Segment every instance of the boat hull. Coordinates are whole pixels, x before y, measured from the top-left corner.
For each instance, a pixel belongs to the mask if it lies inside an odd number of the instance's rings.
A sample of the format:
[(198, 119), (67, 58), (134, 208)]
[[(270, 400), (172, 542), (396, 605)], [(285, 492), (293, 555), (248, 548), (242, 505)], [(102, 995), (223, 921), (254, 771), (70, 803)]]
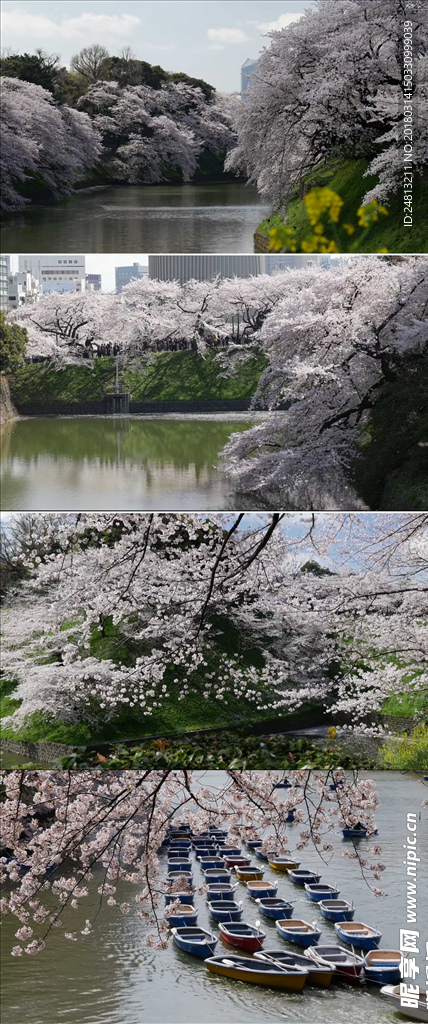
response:
[(311, 887), (310, 883), (305, 883), (305, 889), (307, 897), (312, 901), (319, 902), (323, 900), (329, 899), (338, 899), (340, 890), (336, 889), (329, 890), (327, 887), (323, 890), (322, 888), (314, 891)]
[(297, 870), (293, 869), (289, 871), (289, 877), (292, 882), (297, 885), (305, 886), (305, 884), (318, 883), (320, 880), (320, 876), (310, 872), (302, 872), (300, 875)]
[(261, 898), (261, 899), (266, 898), (272, 897), (272, 898), (276, 897), (278, 886), (271, 884), (267, 883), (265, 887), (253, 887), (252, 883), (248, 881), (247, 886), (247, 890), (250, 896), (254, 899)]
[(308, 971), (306, 984), (326, 988), (330, 986), (335, 972), (333, 969), (324, 969), (313, 963), (303, 955), (286, 953), (282, 950), (264, 950), (255, 954), (255, 959), (265, 960), (263, 959), (270, 957), (281, 963), (290, 964), (294, 962), (299, 966), (305, 967)]
[(320, 938), (321, 932), (307, 932), (290, 929), (283, 926), (282, 922), (277, 920), (275, 923), (278, 933), (285, 939), (305, 949), (318, 943)]
[(287, 861), (281, 862), (272, 860), (268, 860), (269, 866), (273, 871), (281, 873), (287, 873), (291, 870), (298, 868), (300, 862), (291, 861)]
[(237, 966), (229, 966), (224, 963), (218, 958), (210, 958), (205, 961), (206, 967), (212, 972), (236, 980), (244, 981), (248, 983), (255, 984), (298, 992), (302, 991), (306, 981), (307, 975), (303, 974), (287, 974), (282, 971), (275, 972), (274, 969), (268, 973), (263, 972), (254, 967), (251, 971), (249, 968), (241, 968)]
[(255, 952), (262, 949), (264, 938), (266, 936), (259, 937), (255, 936), (235, 935), (229, 933), (225, 933), (220, 925), (220, 933), (222, 941), (231, 946), (250, 952)]
[(207, 938), (196, 941), (190, 937), (186, 938), (186, 936), (179, 934), (177, 929), (173, 927), (173, 941), (177, 947), (185, 952), (204, 960), (213, 955), (218, 941), (212, 933), (209, 939)]
[(280, 906), (272, 906), (267, 904), (263, 899), (259, 898), (255, 901), (258, 903), (260, 912), (264, 916), (274, 920), (278, 920), (291, 919), (293, 912), (293, 906), (286, 903)]
[(197, 919), (198, 915), (196, 911), (192, 914), (187, 915), (185, 914), (174, 914), (167, 918), (169, 927), (185, 927), (195, 925), (197, 924)]
[(218, 901), (225, 903), (225, 907), (215, 907), (212, 903), (208, 903), (208, 907), (211, 917), (218, 922), (224, 922), (233, 921), (237, 922), (241, 920), (243, 911), (242, 908), (236, 905), (232, 908), (228, 907), (226, 901)]
[(421, 998), (423, 992), (420, 992), (420, 996), (418, 1001), (418, 1005), (413, 1007), (401, 1007), (400, 1002), (400, 985), (386, 985), (381, 988), (381, 995), (385, 996), (394, 1005), (395, 1009), (403, 1014), (407, 1020), (416, 1021), (428, 1022), (428, 1013), (426, 997)]
[(246, 882), (254, 880), (262, 880), (264, 874), (263, 870), (259, 870), (255, 869), (251, 870), (241, 869), (236, 866), (235, 871), (236, 875), (241, 882)]
[(339, 939), (347, 944), (361, 950), (368, 951), (376, 949), (379, 945), (381, 937), (380, 933), (372, 935), (365, 935), (356, 929), (355, 933), (347, 930), (343, 930), (340, 923), (335, 923), (335, 930)]
[(350, 906), (346, 908), (342, 907), (335, 908), (330, 906), (325, 905), (324, 901), (320, 901), (318, 905), (322, 916), (327, 920), (337, 922), (352, 921), (355, 913), (355, 908)]

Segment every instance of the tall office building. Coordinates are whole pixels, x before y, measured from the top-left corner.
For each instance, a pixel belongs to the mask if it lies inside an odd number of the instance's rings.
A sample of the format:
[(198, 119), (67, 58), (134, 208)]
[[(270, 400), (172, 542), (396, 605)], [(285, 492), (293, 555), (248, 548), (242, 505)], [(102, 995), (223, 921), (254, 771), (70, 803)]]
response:
[(102, 286), (102, 281), (101, 274), (89, 273), (85, 277), (86, 286), (87, 290), (100, 291)]
[(80, 254), (26, 254), (19, 256), (19, 272), (29, 272), (41, 285), (44, 293), (55, 292), (59, 293), (80, 292), (85, 290), (85, 256)]
[(244, 102), (247, 100), (248, 91), (251, 86), (251, 79), (257, 69), (259, 62), (258, 58), (254, 59), (248, 58), (241, 67), (241, 95)]
[(299, 269), (306, 268), (310, 266), (320, 266), (324, 269), (330, 269), (331, 265), (331, 256), (328, 254), (280, 254), (266, 254), (264, 258), (265, 260), (265, 273), (272, 274), (287, 269)]
[(138, 279), (148, 275), (148, 267), (135, 262), (130, 266), (120, 266), (115, 268), (115, 277), (116, 293), (121, 294), (122, 289), (134, 279)]
[(9, 311), (8, 293), (8, 280), (10, 263), (9, 256), (5, 254), (0, 254), (0, 310), (6, 313)]
[(167, 281), (177, 280), (182, 284), (193, 278), (200, 281), (211, 280), (219, 275), (224, 278), (241, 277), (247, 277), (264, 273), (264, 256), (256, 254), (252, 255), (219, 255), (215, 254), (167, 255), (149, 255), (149, 278)]
[(15, 309), (25, 305), (32, 305), (40, 301), (42, 294), (42, 286), (39, 281), (34, 278), (30, 272), (25, 271), (21, 271), (17, 273), (9, 273), (8, 278), (8, 301), (10, 309)]

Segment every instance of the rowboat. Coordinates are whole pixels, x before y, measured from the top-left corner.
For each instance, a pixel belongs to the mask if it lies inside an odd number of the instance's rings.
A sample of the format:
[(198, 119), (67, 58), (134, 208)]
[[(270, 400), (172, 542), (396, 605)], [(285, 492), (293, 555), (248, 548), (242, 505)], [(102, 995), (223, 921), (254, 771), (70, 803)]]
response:
[(220, 922), (225, 921), (240, 921), (242, 914), (242, 906), (238, 903), (232, 900), (221, 900), (217, 901), (208, 901), (208, 909), (213, 920)]
[(246, 845), (248, 849), (254, 850), (259, 847), (263, 845), (263, 841), (258, 839), (249, 839), (247, 840), (246, 841)]
[(193, 881), (193, 874), (189, 871), (181, 871), (173, 870), (168, 872), (167, 879), (167, 883), (170, 884), (180, 879), (184, 880), (188, 885), (192, 885)]
[(239, 857), (243, 856), (242, 851), (240, 847), (226, 847), (221, 848), (221, 855), (223, 858), (235, 856)]
[(272, 870), (280, 872), (288, 872), (289, 870), (298, 869), (300, 862), (291, 859), (289, 855), (287, 856), (276, 855), (272, 858), (268, 857), (268, 863)]
[(366, 980), (384, 984), (388, 983), (393, 984), (401, 980), (401, 952), (393, 950), (377, 950), (368, 951), (364, 957), (364, 973)]
[(220, 934), (222, 939), (229, 944), (248, 951), (253, 952), (261, 949), (266, 936), (265, 933), (255, 926), (251, 926), (245, 923), (229, 923), (221, 922), (219, 926)]
[(363, 958), (353, 951), (352, 953), (340, 946), (319, 945), (307, 949), (304, 955), (323, 967), (328, 969), (334, 967), (336, 970), (335, 978), (347, 981), (351, 983), (357, 983), (363, 967)]
[(213, 933), (197, 927), (173, 927), (171, 930), (174, 943), (182, 950), (205, 960), (208, 957), (213, 955), (218, 940)]
[(205, 879), (206, 883), (212, 882), (225, 883), (229, 883), (231, 878), (231, 873), (223, 867), (219, 868), (212, 868), (204, 869), (203, 872)]
[(273, 788), (275, 789), (288, 788), (292, 788), (292, 785), (287, 778), (286, 778), (279, 782), (275, 784), (274, 784)]
[(250, 896), (255, 899), (258, 897), (262, 898), (275, 897), (279, 886), (269, 881), (247, 881), (247, 890)]
[(236, 855), (224, 856), (224, 863), (227, 868), (236, 866), (241, 868), (250, 866), (251, 862), (250, 858), (246, 858), (241, 856)]
[(206, 895), (207, 901), (217, 901), (222, 899), (233, 900), (234, 896), (233, 895), (238, 885), (236, 881), (233, 885), (225, 883), (212, 883), (208, 885)]
[(286, 966), (296, 966), (308, 970), (308, 975), (306, 984), (312, 984), (323, 987), (329, 986), (335, 973), (335, 967), (326, 968), (311, 961), (303, 955), (294, 953), (289, 953), (283, 950), (271, 949), (255, 952), (255, 959), (268, 962), (273, 960)]
[(186, 840), (172, 840), (169, 844), (169, 849), (171, 853), (174, 849), (180, 852), (183, 850), (190, 850), (192, 846), (192, 843), (190, 839)]
[(202, 855), (196, 858), (200, 861), (200, 865), (203, 871), (209, 868), (219, 868), (223, 869), (225, 867), (224, 860), (216, 856), (208, 857), (210, 856), (202, 856)]
[(413, 1002), (417, 1005), (409, 1006), (401, 1006), (400, 997), (400, 985), (386, 985), (380, 989), (380, 993), (385, 997), (393, 1004), (395, 1009), (403, 1014), (407, 1020), (428, 1022), (428, 993), (424, 990), (420, 989), (418, 998), (414, 997), (407, 998), (407, 1002)]
[(295, 819), (295, 810), (291, 809), (288, 813), (285, 818), (285, 822), (288, 823), (293, 823)]
[(344, 922), (335, 924), (335, 930), (339, 938), (343, 941), (360, 949), (367, 950), (371, 950), (378, 947), (382, 934), (375, 926), (369, 926), (361, 922)]
[(274, 858), (276, 855), (276, 851), (268, 851), (268, 853), (263, 853), (262, 849), (257, 847), (254, 851), (255, 856), (260, 860), (269, 861), (270, 858)]
[(315, 921), (311, 924), (302, 920), (291, 920), (283, 919), (281, 920), (276, 920), (275, 925), (278, 932), (283, 938), (305, 948), (317, 944), (321, 935), (321, 931)]
[(250, 958), (238, 956), (234, 954), (227, 954), (227, 957), (217, 956), (206, 959), (205, 964), (208, 970), (214, 973), (237, 980), (299, 992), (303, 989), (308, 974), (302, 968), (286, 966), (277, 967), (273, 964), (260, 961), (256, 962)]
[[(345, 827), (342, 831), (343, 837), (346, 839), (350, 838), (353, 839), (359, 839), (366, 838), (368, 834), (368, 830), (364, 827), (356, 828), (349, 827)], [(370, 836), (378, 835), (378, 829), (376, 829), (370, 832)]]
[(182, 904), (187, 904), (191, 906), (193, 905), (194, 893), (190, 892), (182, 891), (176, 891), (176, 892), (165, 893), (165, 901), (166, 905), (171, 903), (178, 899)]
[(257, 898), (256, 901), (262, 914), (267, 917), (277, 920), (288, 919), (292, 917), (293, 909), (293, 904), (279, 898), (271, 897), (266, 898)]
[(305, 883), (304, 887), (307, 895), (310, 900), (318, 902), (325, 899), (337, 899), (341, 891), (335, 887), (320, 883)]
[(183, 906), (173, 914), (165, 914), (167, 920), (170, 927), (177, 926), (185, 926), (196, 925), (198, 913), (193, 906), (181, 905)]
[(190, 860), (185, 859), (178, 857), (168, 857), (167, 864), (168, 871), (172, 870), (173, 871), (179, 870), (186, 871), (191, 871), (191, 864)]
[(261, 880), (263, 877), (264, 871), (254, 866), (252, 866), (240, 868), (241, 867), (235, 867), (234, 870), (239, 880), (243, 882), (247, 882), (253, 880)]
[(308, 870), (302, 869), (291, 869), (289, 872), (289, 877), (291, 881), (296, 884), (304, 886), (306, 882), (310, 884), (319, 883), (321, 876), (315, 873)]
[(352, 921), (355, 913), (354, 905), (342, 900), (336, 899), (331, 900), (323, 900), (319, 902), (318, 906), (323, 917), (330, 921), (337, 922)]

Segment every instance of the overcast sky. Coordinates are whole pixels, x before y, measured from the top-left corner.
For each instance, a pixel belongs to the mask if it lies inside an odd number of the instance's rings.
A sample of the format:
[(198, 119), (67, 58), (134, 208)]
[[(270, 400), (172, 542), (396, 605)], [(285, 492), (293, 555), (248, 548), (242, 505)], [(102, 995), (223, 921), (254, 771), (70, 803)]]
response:
[(33, 52), (37, 48), (60, 54), (62, 63), (68, 65), (70, 58), (82, 48), (96, 42), (105, 46), (111, 54), (118, 54), (123, 46), (131, 46), (136, 58), (160, 65), (170, 71), (182, 71), (192, 76), (204, 79), (221, 91), (231, 92), (240, 90), (240, 66), (248, 57), (255, 58), (269, 41), (264, 36), (270, 29), (283, 27), (300, 17), (305, 10), (315, 6), (315, 0), (195, 0), (61, 0), (3, 0), (2, 46), (16, 52)]

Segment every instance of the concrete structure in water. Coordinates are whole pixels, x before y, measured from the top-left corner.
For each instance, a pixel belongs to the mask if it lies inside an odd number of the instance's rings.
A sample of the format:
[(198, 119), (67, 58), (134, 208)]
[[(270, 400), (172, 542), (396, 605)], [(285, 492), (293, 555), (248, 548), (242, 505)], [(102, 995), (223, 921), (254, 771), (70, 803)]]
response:
[(123, 288), (133, 280), (141, 278), (148, 275), (148, 267), (135, 262), (130, 266), (119, 266), (115, 268), (115, 289), (117, 294), (120, 294)]
[(85, 272), (85, 255), (67, 253), (69, 254), (25, 254), (19, 255), (19, 272), (28, 272), (41, 284), (43, 293), (57, 293), (84, 292), (86, 287)]

